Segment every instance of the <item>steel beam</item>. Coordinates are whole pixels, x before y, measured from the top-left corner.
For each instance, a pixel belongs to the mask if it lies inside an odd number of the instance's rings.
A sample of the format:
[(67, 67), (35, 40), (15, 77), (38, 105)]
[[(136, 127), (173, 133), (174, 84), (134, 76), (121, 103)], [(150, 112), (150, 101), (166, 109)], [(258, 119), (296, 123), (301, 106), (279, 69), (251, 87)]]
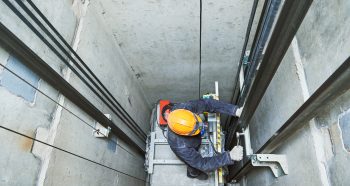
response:
[(121, 139), (130, 145), (134, 147), (143, 155), (145, 151), (145, 144), (141, 144), (136, 142), (133, 137), (128, 135), (114, 123), (110, 120), (97, 108), (62, 77), (43, 60), (36, 54), (0, 22), (0, 42), (1, 46), (5, 48), (9, 52), (17, 58), (25, 65), (37, 74), (41, 78), (48, 83), (76, 105), (85, 112), (102, 125), (107, 128), (108, 126), (111, 127), (113, 133), (117, 134), (117, 137)]
[(239, 125), (246, 127), (253, 115), (265, 92), (270, 83), (282, 60), (291, 43), (309, 8), (313, 0), (286, 0), (283, 5), (282, 9), (279, 16), (266, 49), (262, 60), (260, 64), (253, 82), (248, 94), (242, 114), (239, 120)]
[[(282, 145), (285, 140), (296, 131), (302, 127), (308, 124), (308, 121), (315, 117), (323, 108), (331, 103), (336, 98), (340, 96), (350, 89), (350, 56), (343, 63), (312, 95), (292, 116), (288, 119), (260, 149), (254, 153), (272, 153), (274, 149)], [(250, 161), (248, 161), (241, 169), (231, 174), (230, 180), (233, 179), (238, 179), (242, 176), (249, 171), (249, 167)]]
[(256, 153), (271, 153), (275, 149), (288, 137), (298, 129), (307, 124), (309, 120), (316, 116), (324, 107), (330, 103), (336, 98), (344, 93), (350, 89), (350, 56), (317, 90), (288, 120), (278, 129), (275, 133)]
[(263, 96), (290, 45), (292, 40), (295, 35), (305, 16), (313, 0), (286, 0), (282, 6), (283, 6), (280, 12), (273, 31), (264, 53), (262, 60), (258, 68), (254, 79), (248, 93), (241, 116), (238, 120), (238, 123), (231, 123), (232, 128), (230, 130), (227, 143), (226, 149), (230, 149), (234, 144), (233, 138), (234, 134), (238, 127), (246, 128), (251, 119)]
[[(232, 127), (229, 134), (226, 149), (230, 149), (234, 144), (234, 134), (239, 126), (243, 128), (246, 128), (255, 112), (262, 98), (281, 62), (292, 41), (308, 10), (312, 3), (312, 0), (285, 0), (273, 30), (269, 41), (266, 48), (261, 62), (258, 66), (257, 71), (247, 96), (245, 100), (244, 108), (241, 116), (236, 123), (231, 123)], [(250, 160), (248, 160), (241, 169), (231, 168), (226, 180), (238, 179), (250, 169)], [(269, 143), (275, 142), (272, 138)], [(258, 153), (262, 153), (260, 150)]]

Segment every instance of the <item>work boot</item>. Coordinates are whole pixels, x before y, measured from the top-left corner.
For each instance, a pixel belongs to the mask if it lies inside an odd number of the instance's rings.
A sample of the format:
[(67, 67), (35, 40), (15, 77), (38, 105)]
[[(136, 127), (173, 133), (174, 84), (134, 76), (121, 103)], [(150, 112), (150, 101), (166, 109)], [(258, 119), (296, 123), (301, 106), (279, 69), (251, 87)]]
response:
[(207, 176), (209, 175), (203, 172), (201, 172), (199, 176), (195, 177), (199, 180), (207, 180), (209, 176)]
[(199, 180), (207, 180), (209, 176), (205, 173), (201, 172), (198, 173), (200, 174), (191, 174), (188, 170), (187, 173), (187, 177), (192, 178), (197, 178)]
[(196, 169), (189, 166), (187, 168), (187, 177), (192, 178), (196, 178), (200, 180), (206, 180), (208, 179), (208, 175), (205, 173), (201, 171)]

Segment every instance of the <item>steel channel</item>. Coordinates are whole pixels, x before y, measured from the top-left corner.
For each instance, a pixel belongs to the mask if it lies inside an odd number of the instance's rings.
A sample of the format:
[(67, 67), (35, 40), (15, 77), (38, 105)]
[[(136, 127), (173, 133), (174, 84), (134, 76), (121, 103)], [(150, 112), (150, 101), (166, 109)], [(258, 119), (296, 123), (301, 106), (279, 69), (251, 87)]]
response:
[(288, 120), (278, 129), (275, 133), (256, 153), (270, 153), (276, 148), (288, 137), (295, 131), (301, 127), (307, 124), (309, 120), (316, 116), (323, 108), (333, 100), (344, 93), (350, 89), (350, 56), (317, 90)]
[[(244, 108), (241, 116), (238, 121), (238, 123), (240, 126), (245, 128), (247, 126), (263, 96), (283, 58), (290, 45), (292, 40), (295, 35), (305, 16), (308, 10), (312, 3), (312, 0), (286, 0), (283, 5), (273, 31), (258, 71), (257, 72), (253, 83), (248, 94)], [(227, 180), (238, 179), (238, 175), (245, 175), (240, 173), (243, 169), (235, 170), (231, 169), (229, 175), (227, 176)], [(227, 141), (228, 146), (226, 147), (228, 148), (234, 145), (233, 134), (239, 126), (235, 124), (229, 135), (231, 135), (230, 141)], [(248, 162), (243, 166), (245, 171), (246, 169)], [(270, 143), (275, 140), (271, 139)]]
[(292, 40), (295, 35), (305, 16), (313, 0), (286, 0), (283, 6), (267, 47), (258, 71), (257, 72), (254, 81), (246, 99), (247, 100), (244, 107), (242, 114), (239, 120), (239, 124), (243, 127), (246, 127), (253, 115), (264, 94), (290, 45)]
[[(237, 96), (239, 91), (238, 80), (239, 82), (239, 76), (240, 70), (242, 67), (243, 60), (247, 46), (249, 39), (249, 37), (253, 23), (259, 0), (254, 0), (248, 24), (246, 31), (245, 39), (240, 59), (238, 68), (238, 72), (235, 77), (235, 82), (233, 92), (231, 99), (231, 103), (233, 103)], [(222, 127), (225, 131), (227, 128), (227, 126), (230, 122), (231, 124), (232, 117), (227, 117), (226, 121), (223, 123)]]
[(21, 62), (40, 76), (43, 80), (47, 82), (61, 93), (72, 102), (102, 125), (107, 128), (109, 126), (114, 133), (121, 139), (130, 145), (136, 148), (140, 154), (144, 155), (145, 149), (145, 144), (139, 144), (133, 139), (135, 138), (130, 137), (123, 131), (114, 123), (110, 120), (89, 101), (65, 80), (54, 70), (44, 61), (37, 55), (16, 36), (1, 23), (0, 24), (0, 42), (3, 47), (9, 52), (17, 57)]
[(273, 25), (278, 14), (278, 10), (280, 9), (281, 5), (281, 0), (270, 0), (267, 8), (267, 12), (265, 12), (265, 16), (263, 18), (263, 23), (260, 31), (258, 34), (257, 44), (253, 47), (252, 53), (249, 57), (250, 65), (248, 65), (247, 73), (244, 78), (245, 79), (241, 92), (240, 92), (237, 105), (242, 106), (246, 100), (246, 96), (249, 92), (250, 89), (249, 89), (251, 85), (254, 80), (257, 69), (263, 57), (263, 51), (265, 47), (267, 44), (269, 37), (271, 34), (271, 30), (273, 29)]
[[(245, 71), (248, 71), (244, 78), (245, 80), (243, 84), (242, 90), (238, 93), (237, 106), (243, 106), (244, 102), (246, 101), (246, 97), (249, 92), (251, 85), (254, 80), (256, 72), (256, 69), (260, 62), (263, 56), (263, 50), (265, 47), (269, 37), (271, 34), (271, 29), (273, 28), (273, 24), (277, 15), (279, 8), (281, 5), (281, 0), (266, 0), (264, 3), (263, 11), (259, 21), (258, 30), (254, 38), (254, 42), (252, 46), (251, 53), (249, 56), (249, 60), (251, 63)], [(230, 124), (229, 131), (233, 131), (237, 128), (238, 122), (233, 122), (238, 120), (231, 119)], [(231, 141), (234, 136), (234, 133), (227, 135), (228, 141)], [(227, 149), (231, 149), (233, 145), (229, 143), (225, 145)]]
[[(245, 105), (240, 118), (238, 119), (238, 123), (232, 125), (231, 133), (236, 131), (239, 125), (242, 128), (246, 128), (252, 117), (264, 94), (290, 45), (292, 40), (295, 35), (305, 16), (309, 8), (312, 3), (312, 0), (286, 0), (283, 5), (271, 36), (261, 63), (255, 77), (246, 99)], [(233, 145), (233, 134), (229, 134), (230, 136), (227, 146), (227, 149)]]
[[(336, 98), (340, 96), (350, 89), (350, 56), (316, 91), (286, 122), (279, 128), (276, 132), (255, 154), (266, 153), (272, 153), (274, 149), (282, 145), (286, 138), (305, 125), (307, 125), (309, 120), (316, 116), (324, 107), (332, 102)], [(241, 173), (247, 172), (247, 168), (250, 162), (246, 162), (242, 169), (236, 172), (232, 178), (233, 179), (239, 179), (243, 175), (245, 175)]]

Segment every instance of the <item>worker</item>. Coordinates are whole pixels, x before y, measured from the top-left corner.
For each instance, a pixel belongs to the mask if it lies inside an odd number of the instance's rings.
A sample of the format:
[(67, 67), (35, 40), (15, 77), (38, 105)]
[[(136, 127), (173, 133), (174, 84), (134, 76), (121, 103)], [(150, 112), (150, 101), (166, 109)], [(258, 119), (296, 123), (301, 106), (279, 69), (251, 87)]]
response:
[(208, 179), (208, 173), (224, 166), (231, 165), (236, 161), (242, 160), (243, 156), (243, 150), (242, 146), (236, 146), (229, 152), (225, 152), (209, 157), (202, 157), (198, 151), (201, 144), (201, 132), (203, 136), (204, 130), (202, 120), (198, 115), (204, 112), (219, 113), (239, 117), (242, 111), (243, 110), (235, 105), (212, 99), (201, 99), (180, 103), (171, 103), (165, 106), (162, 111), (163, 118), (167, 120), (168, 124), (168, 142), (172, 150), (180, 160), (182, 160), (187, 166), (187, 176), (191, 178), (196, 178), (202, 180)]

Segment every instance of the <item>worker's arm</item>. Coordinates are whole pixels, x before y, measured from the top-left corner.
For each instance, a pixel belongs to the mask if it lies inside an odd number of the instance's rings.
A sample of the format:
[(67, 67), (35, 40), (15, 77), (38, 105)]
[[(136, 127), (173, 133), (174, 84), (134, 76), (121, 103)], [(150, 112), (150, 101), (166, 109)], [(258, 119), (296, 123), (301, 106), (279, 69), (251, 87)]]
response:
[(194, 100), (183, 103), (175, 103), (172, 109), (174, 110), (177, 109), (186, 109), (191, 111), (195, 113), (204, 113), (202, 112), (218, 113), (225, 114), (233, 116), (237, 116), (236, 113), (238, 106), (221, 101), (212, 99), (201, 99), (197, 100)]
[(225, 152), (221, 154), (211, 157), (202, 157), (200, 153), (193, 148), (172, 148), (172, 149), (178, 157), (188, 165), (201, 171), (206, 172), (210, 172), (227, 165), (231, 165), (235, 162), (231, 159), (229, 152)]

